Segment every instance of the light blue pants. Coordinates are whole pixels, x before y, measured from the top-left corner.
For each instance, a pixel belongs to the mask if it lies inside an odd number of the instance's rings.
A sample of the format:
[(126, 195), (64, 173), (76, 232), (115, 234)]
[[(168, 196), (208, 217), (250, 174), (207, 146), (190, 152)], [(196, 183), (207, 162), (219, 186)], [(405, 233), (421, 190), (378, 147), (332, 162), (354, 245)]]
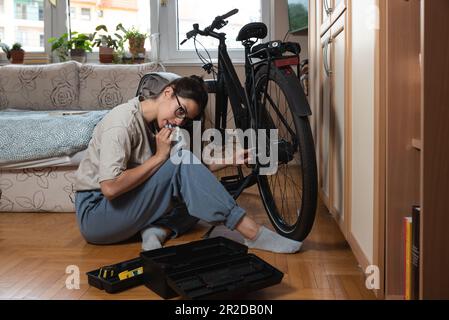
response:
[(110, 201), (98, 190), (77, 192), (75, 199), (76, 212), (78, 225), (83, 236), (89, 243), (98, 244), (110, 244), (127, 240), (149, 226), (158, 225), (166, 227), (172, 230), (176, 236), (185, 232), (200, 219), (215, 225), (223, 222), (229, 229), (233, 230), (245, 214), (245, 210), (238, 206), (232, 197), (217, 179), (190, 151), (182, 150), (177, 155), (178, 165), (169, 159), (158, 169), (156, 173), (140, 186)]

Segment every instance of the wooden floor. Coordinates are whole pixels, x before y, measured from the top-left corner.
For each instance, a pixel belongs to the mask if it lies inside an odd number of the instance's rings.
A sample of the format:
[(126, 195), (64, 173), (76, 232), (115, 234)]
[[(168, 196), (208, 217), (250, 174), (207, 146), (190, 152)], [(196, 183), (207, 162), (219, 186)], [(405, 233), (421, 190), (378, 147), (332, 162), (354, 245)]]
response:
[[(78, 230), (74, 214), (36, 213), (0, 213), (0, 299), (159, 299), (161, 298), (144, 286), (137, 287), (118, 294), (111, 295), (88, 285), (85, 273), (101, 266), (115, 263), (137, 257), (140, 251), (140, 242), (106, 246), (97, 246), (86, 244)], [(293, 255), (274, 254), (256, 250), (250, 251), (285, 273), (281, 284), (249, 294), (248, 299), (375, 299), (374, 295), (365, 288), (363, 274), (336, 224), (323, 205), (320, 203), (315, 225), (301, 252)], [(254, 186), (241, 196), (238, 201), (258, 222), (269, 224), (256, 190)], [(77, 265), (80, 270), (80, 290), (68, 290), (65, 285), (67, 276), (66, 267), (70, 265)], [(189, 234), (170, 241), (166, 245), (179, 244), (199, 239), (207, 229), (206, 225), (200, 224)]]

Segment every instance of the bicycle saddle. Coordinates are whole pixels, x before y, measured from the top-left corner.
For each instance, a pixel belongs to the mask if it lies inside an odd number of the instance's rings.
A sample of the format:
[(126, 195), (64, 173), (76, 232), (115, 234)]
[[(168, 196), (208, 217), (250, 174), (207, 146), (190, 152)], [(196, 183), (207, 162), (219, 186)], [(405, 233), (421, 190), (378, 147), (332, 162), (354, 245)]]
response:
[(247, 25), (243, 26), (241, 30), (240, 30), (236, 40), (239, 41), (244, 41), (249, 39), (252, 38), (262, 39), (266, 37), (268, 32), (267, 27), (264, 23), (258, 22), (252, 22), (254, 23), (245, 24)]

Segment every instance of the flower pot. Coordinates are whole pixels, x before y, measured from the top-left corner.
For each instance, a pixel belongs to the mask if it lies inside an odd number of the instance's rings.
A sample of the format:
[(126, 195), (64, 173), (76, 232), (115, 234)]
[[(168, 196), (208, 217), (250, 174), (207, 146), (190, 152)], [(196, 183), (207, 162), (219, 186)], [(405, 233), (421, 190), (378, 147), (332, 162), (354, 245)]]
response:
[(99, 59), (101, 63), (112, 63), (113, 61), (114, 53), (114, 49), (112, 48), (100, 46), (99, 49)]
[(12, 60), (11, 63), (16, 64), (23, 64), (24, 58), (24, 54), (26, 53), (22, 50), (11, 50), (11, 56)]
[(81, 63), (85, 63), (87, 58), (86, 55), (86, 51), (83, 49), (71, 49), (70, 52), (70, 56), (71, 60), (74, 60)]
[(145, 47), (144, 49), (145, 42), (145, 38), (130, 38), (129, 41), (129, 49), (133, 57), (139, 57), (140, 53), (141, 54), (143, 58), (145, 54)]

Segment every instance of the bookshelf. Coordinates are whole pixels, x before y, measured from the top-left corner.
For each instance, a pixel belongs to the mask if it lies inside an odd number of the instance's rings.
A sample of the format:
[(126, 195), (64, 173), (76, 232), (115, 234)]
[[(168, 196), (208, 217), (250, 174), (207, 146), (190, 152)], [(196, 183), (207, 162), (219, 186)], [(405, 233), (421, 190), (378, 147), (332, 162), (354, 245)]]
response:
[(421, 279), (421, 297), (428, 299), (449, 299), (449, 250), (447, 246), (449, 242), (449, 219), (447, 199), (449, 191), (449, 144), (447, 140), (449, 136), (449, 92), (448, 88), (449, 70), (449, 44), (441, 34), (449, 29), (449, 20), (446, 15), (449, 10), (449, 0), (424, 0), (422, 9), (423, 15), (422, 20), (424, 39), (422, 46), (424, 61), (422, 79), (423, 83), (422, 112), (422, 134), (423, 148), (421, 154), (421, 184), (422, 224), (420, 231), (423, 235), (421, 239), (420, 273)]
[(449, 11), (449, 1), (443, 0), (380, 1), (380, 4), (387, 13), (381, 20), (380, 43), (382, 69), (381, 74), (386, 80), (381, 93), (385, 94), (384, 109), (386, 122), (385, 153), (386, 157), (385, 244), (385, 298), (390, 299), (402, 299), (404, 292), (404, 262), (403, 218), (411, 215), (413, 205), (421, 206), (420, 233), (420, 299), (449, 299), (449, 250), (446, 245), (449, 241), (449, 218), (447, 200), (449, 189), (449, 101), (448, 81), (449, 77), (449, 44), (442, 38), (443, 30), (449, 30), (449, 22), (444, 13)]

